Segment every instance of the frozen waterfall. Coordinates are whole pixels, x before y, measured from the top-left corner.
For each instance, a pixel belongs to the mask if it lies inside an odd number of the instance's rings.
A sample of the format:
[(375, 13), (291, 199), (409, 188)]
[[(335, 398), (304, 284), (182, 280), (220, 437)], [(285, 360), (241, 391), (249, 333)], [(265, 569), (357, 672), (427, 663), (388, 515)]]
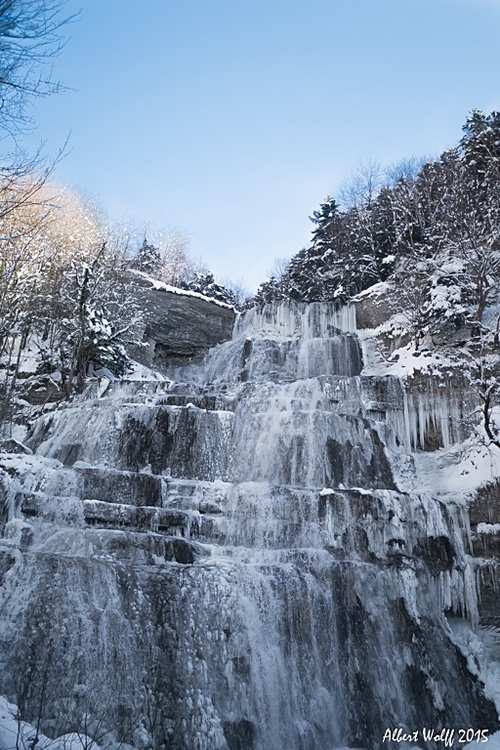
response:
[[(25, 441), (33, 453), (0, 453), (2, 491), (0, 555), (0, 693), (18, 706), (23, 717), (49, 736), (81, 731), (103, 747), (131, 746), (159, 750), (333, 750), (337, 748), (433, 748), (443, 746), (423, 737), (422, 728), (467, 727), (494, 732), (498, 714), (453, 638), (456, 622), (473, 632), (480, 619), (465, 496), (422, 484), (416, 453), (430, 455), (464, 439), (464, 397), (457, 385), (428, 377), (410, 392), (398, 377), (365, 375), (353, 307), (340, 309), (329, 302), (302, 306), (284, 302), (244, 313), (236, 323), (233, 340), (212, 348), (202, 365), (171, 369), (165, 381), (93, 381), (81, 397), (37, 419)], [(384, 739), (387, 729), (419, 734), (417, 741)]]

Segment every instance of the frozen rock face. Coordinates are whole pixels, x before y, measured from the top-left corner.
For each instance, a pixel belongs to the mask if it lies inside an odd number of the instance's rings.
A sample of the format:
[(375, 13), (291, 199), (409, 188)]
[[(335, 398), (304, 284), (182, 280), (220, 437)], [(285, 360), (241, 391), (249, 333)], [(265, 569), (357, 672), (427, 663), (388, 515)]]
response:
[[(30, 451), (0, 454), (1, 526), (0, 561), (0, 693), (19, 705), (23, 716), (50, 736), (78, 730), (100, 742), (99, 731), (140, 748), (167, 750), (331, 750), (341, 748), (415, 747), (415, 743), (382, 741), (388, 727), (413, 732), (429, 727), (495, 729), (498, 715), (452, 635), (456, 623), (473, 630), (480, 620), (466, 498), (423, 487), (418, 467), (421, 456), (428, 460), (463, 437), (462, 399), (456, 382), (423, 381), (410, 393), (397, 377), (366, 377), (352, 310), (324, 304), (306, 306), (286, 304), (249, 312), (238, 321), (233, 340), (216, 347), (200, 366), (170, 369), (180, 380), (168, 382), (96, 382), (79, 399), (38, 420), (26, 441)], [(420, 736), (417, 747), (435, 748)]]

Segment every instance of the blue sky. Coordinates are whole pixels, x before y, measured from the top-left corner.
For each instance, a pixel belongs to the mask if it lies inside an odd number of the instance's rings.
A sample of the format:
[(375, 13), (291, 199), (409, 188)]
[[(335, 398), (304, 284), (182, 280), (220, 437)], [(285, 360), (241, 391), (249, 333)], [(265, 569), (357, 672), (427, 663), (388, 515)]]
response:
[(55, 154), (70, 133), (70, 151), (57, 167), (56, 180), (79, 188), (96, 199), (111, 216), (166, 229), (182, 229), (189, 235), (191, 253), (205, 262), (219, 278), (230, 277), (253, 289), (264, 280), (275, 258), (293, 255), (308, 243), (312, 226), (308, 218), (328, 194), (335, 195), (344, 177), (362, 161), (375, 160), (387, 166), (406, 157), (440, 153), (461, 138), (461, 128), (470, 109), (500, 110), (500, 0), (141, 0), (67, 0), (66, 13), (82, 9), (78, 20), (66, 27), (67, 45), (54, 63), (54, 75), (72, 90), (36, 103), (33, 113), (37, 127), (34, 139), (46, 141), (46, 151)]

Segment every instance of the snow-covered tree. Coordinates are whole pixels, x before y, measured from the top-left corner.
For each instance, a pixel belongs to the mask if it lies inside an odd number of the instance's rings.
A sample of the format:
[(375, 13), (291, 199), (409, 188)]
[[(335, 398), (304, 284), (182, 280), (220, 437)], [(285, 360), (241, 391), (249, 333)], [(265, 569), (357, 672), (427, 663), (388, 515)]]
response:
[[(420, 267), (430, 260), (430, 274), (423, 285), (427, 292), (426, 309), (433, 320), (432, 327), (439, 326), (439, 321), (474, 319), (481, 324), (487, 302), (496, 295), (500, 280), (500, 117), (497, 112), (487, 116), (474, 110), (464, 127), (465, 134), (460, 144), (434, 161), (412, 160), (393, 173), (388, 185), (383, 184), (383, 173), (379, 165), (370, 163), (353, 175), (342, 188), (341, 193), (344, 208), (340, 210), (335, 199), (329, 196), (311, 216), (314, 226), (311, 244), (292, 258), (281, 278), (263, 285), (258, 296), (277, 299), (282, 296), (303, 301), (324, 300), (346, 300), (377, 282), (389, 278), (396, 270), (421, 277)], [(439, 273), (439, 267), (455, 268), (454, 273)]]
[(339, 199), (344, 208), (348, 210), (352, 208), (361, 208), (366, 206), (370, 206), (384, 184), (384, 172), (380, 163), (374, 160), (370, 160), (366, 162), (359, 162), (355, 171), (354, 171), (342, 181), (339, 191)]
[(285, 292), (283, 288), (283, 283), (282, 279), (277, 279), (275, 276), (271, 275), (269, 279), (261, 284), (258, 288), (256, 293), (251, 300), (252, 306), (262, 306), (271, 302), (286, 299), (288, 295)]
[(330, 246), (334, 240), (336, 233), (336, 228), (338, 216), (338, 207), (334, 198), (328, 196), (326, 200), (320, 206), (319, 211), (314, 211), (310, 219), (314, 225), (312, 244), (317, 247), (321, 247), (326, 248)]
[(159, 274), (162, 264), (162, 258), (159, 250), (144, 237), (143, 243), (136, 257), (133, 261), (132, 265), (139, 270), (155, 277)]
[(197, 273), (189, 280), (183, 281), (179, 284), (180, 288), (196, 292), (230, 305), (236, 306), (236, 299), (234, 293), (226, 287), (216, 282), (211, 272), (206, 272), (202, 273)]
[(65, 300), (67, 307), (67, 315), (60, 322), (60, 330), (63, 335), (59, 343), (63, 375), (70, 391), (74, 382), (80, 390), (91, 366), (95, 369), (104, 368), (116, 376), (122, 375), (126, 371), (128, 362), (125, 350), (120, 340), (123, 331), (116, 331), (115, 327), (108, 319), (105, 311), (106, 295), (102, 285), (106, 260), (106, 247), (104, 243), (99, 252), (87, 263), (73, 264), (72, 272), (67, 274), (65, 289)]
[[(51, 373), (60, 371), (68, 394), (74, 386), (81, 386), (90, 365), (104, 367), (116, 374), (122, 373), (125, 362), (119, 333), (130, 321), (131, 301), (117, 299), (116, 275), (125, 264), (125, 255), (116, 245), (109, 249), (106, 244), (107, 230), (96, 207), (70, 191), (57, 189), (48, 182), (34, 185), (28, 179), (9, 185), (9, 195), (15, 189), (17, 197), (16, 208), (6, 213), (2, 220), (0, 241), (0, 384), (5, 400), (9, 401), (15, 389), (23, 353), (28, 343), (39, 348), (40, 372)], [(126, 307), (126, 315), (121, 312)]]
[(134, 227), (121, 224), (114, 227), (112, 232), (114, 244), (124, 250), (131, 258), (131, 266), (172, 286), (179, 286), (182, 282), (186, 282), (197, 273), (202, 273), (207, 270), (201, 263), (194, 260), (189, 251), (189, 241), (185, 232), (175, 229), (171, 230), (159, 229), (149, 226), (143, 227), (141, 231)]

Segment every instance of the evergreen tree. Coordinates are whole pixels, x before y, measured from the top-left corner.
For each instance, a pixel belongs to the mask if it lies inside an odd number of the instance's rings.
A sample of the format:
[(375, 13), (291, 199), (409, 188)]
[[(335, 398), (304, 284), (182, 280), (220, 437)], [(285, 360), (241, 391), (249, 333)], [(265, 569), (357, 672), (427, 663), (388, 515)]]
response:
[(253, 306), (261, 306), (271, 302), (278, 301), (284, 299), (288, 296), (284, 288), (283, 282), (272, 275), (268, 281), (262, 283), (259, 287), (255, 295), (251, 301)]
[(325, 202), (320, 205), (319, 211), (314, 211), (313, 216), (309, 219), (316, 225), (313, 234), (312, 245), (319, 246), (329, 247), (334, 240), (338, 214), (338, 207), (334, 198), (328, 196)]
[(133, 264), (133, 266), (139, 270), (152, 276), (157, 276), (160, 270), (162, 263), (162, 258), (158, 249), (153, 245), (149, 243), (146, 237), (144, 237), (143, 243)]
[(196, 273), (190, 280), (180, 282), (179, 287), (180, 288), (196, 292), (205, 296), (230, 305), (236, 306), (236, 299), (234, 294), (231, 290), (220, 284), (216, 283), (212, 272), (204, 272), (202, 273)]

